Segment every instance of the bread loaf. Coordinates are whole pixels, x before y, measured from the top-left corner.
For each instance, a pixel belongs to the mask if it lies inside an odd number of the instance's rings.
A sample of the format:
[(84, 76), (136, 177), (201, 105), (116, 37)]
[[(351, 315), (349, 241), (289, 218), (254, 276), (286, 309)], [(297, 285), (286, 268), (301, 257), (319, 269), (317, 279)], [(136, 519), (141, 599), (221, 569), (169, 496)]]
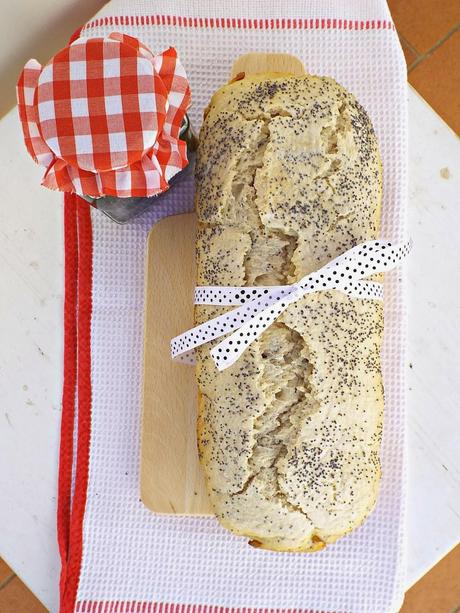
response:
[[(332, 543), (361, 524), (375, 505), (380, 473), (379, 451), (382, 427), (383, 395), (380, 354), (383, 326), (382, 304), (376, 301), (351, 298), (336, 290), (308, 295), (291, 306), (246, 351), (234, 365), (219, 373), (209, 354), (212, 343), (199, 349), (197, 371), (199, 390), (198, 447), (212, 505), (219, 522), (234, 533), (249, 537), (252, 545), (279, 551), (313, 551)], [(212, 98), (201, 130), (196, 171), (196, 207), (199, 223), (197, 242), (197, 285), (286, 285), (317, 269), (356, 244), (378, 237), (382, 183), (381, 166), (376, 139), (369, 117), (355, 97), (330, 78), (261, 73), (222, 86)], [(224, 312), (225, 308), (202, 306), (196, 308), (197, 324)]]

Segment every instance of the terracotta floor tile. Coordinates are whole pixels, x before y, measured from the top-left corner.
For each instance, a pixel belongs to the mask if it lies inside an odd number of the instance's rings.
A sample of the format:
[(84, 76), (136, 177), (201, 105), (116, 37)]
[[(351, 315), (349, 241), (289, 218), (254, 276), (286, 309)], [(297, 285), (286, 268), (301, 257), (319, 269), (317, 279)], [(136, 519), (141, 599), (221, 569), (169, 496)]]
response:
[(454, 26), (460, 22), (460, 4), (458, 0), (389, 0), (388, 2), (393, 19), (397, 29), (402, 35), (420, 54), (427, 51), (450, 31)]
[(406, 61), (407, 67), (410, 68), (410, 67), (418, 57), (418, 56), (412, 49), (404, 40), (400, 40)]
[(460, 545), (458, 545), (407, 592), (403, 606), (399, 613), (453, 613), (460, 605)]
[(428, 57), (409, 72), (409, 81), (420, 94), (457, 134), (460, 134), (460, 97), (459, 93), (460, 73), (460, 30), (454, 34)]
[(41, 603), (20, 580), (17, 576), (0, 591), (0, 613), (48, 613), (46, 608)]
[(3, 559), (0, 558), (0, 589), (4, 582), (6, 581), (14, 574), (13, 570), (5, 563)]

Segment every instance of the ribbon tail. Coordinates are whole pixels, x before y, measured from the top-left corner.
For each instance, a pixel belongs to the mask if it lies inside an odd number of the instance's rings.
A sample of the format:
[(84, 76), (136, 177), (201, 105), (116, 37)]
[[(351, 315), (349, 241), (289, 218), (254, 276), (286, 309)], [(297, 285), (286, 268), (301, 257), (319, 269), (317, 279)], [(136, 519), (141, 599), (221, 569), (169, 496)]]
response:
[[(268, 292), (261, 298), (252, 300), (236, 308), (195, 327), (171, 340), (171, 356), (173, 360), (179, 360), (186, 363), (192, 363), (191, 358), (194, 349), (213, 340), (236, 330), (240, 330), (247, 324), (252, 333), (252, 321), (260, 327), (259, 318), (263, 316), (268, 317), (267, 313), (277, 313), (272, 320), (273, 321), (284, 308), (298, 296), (299, 288), (283, 287), (281, 296), (279, 291)], [(233, 338), (229, 337), (224, 343)], [(221, 361), (225, 363), (226, 359)]]
[(227, 368), (237, 361), (250, 344), (260, 336), (281, 314), (290, 304), (300, 298), (304, 293), (301, 288), (295, 287), (288, 295), (278, 298), (276, 302), (269, 305), (248, 321), (239, 327), (237, 331), (233, 333), (211, 350), (211, 355), (218, 370), (221, 371)]

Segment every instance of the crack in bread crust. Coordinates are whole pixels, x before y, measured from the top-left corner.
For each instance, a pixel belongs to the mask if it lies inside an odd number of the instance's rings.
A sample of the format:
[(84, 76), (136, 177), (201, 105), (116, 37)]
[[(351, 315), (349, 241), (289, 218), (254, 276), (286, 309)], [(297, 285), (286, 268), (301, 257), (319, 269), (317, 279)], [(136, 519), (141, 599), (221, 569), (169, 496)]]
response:
[[(381, 434), (383, 402), (380, 356), (383, 322), (382, 305), (373, 301), (351, 299), (333, 291), (309, 295), (291, 306), (251, 345), (234, 365), (218, 373), (208, 353), (216, 341), (198, 350), (197, 377), (201, 396), (198, 423), (198, 444), (211, 501), (219, 521), (234, 533), (252, 537), (254, 545), (274, 550), (313, 551), (335, 541), (361, 523), (375, 505), (380, 469), (378, 456)], [(381, 193), (381, 167), (375, 135), (366, 113), (353, 96), (329, 78), (262, 75), (240, 80), (220, 89), (212, 100), (201, 131), (196, 174), (196, 202), (199, 225), (197, 243), (198, 285), (271, 285), (292, 283), (354, 245), (378, 237)], [(201, 306), (196, 308), (197, 324), (225, 311), (221, 307)]]

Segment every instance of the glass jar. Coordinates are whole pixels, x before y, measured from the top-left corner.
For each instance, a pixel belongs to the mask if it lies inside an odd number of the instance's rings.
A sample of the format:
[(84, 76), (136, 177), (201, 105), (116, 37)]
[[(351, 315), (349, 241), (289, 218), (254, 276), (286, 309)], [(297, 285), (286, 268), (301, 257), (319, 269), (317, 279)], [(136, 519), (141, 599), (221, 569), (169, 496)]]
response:
[[(96, 198), (84, 195), (82, 197), (93, 206), (101, 211), (116, 223), (123, 224), (128, 222), (148, 209), (156, 204), (158, 200), (164, 193), (159, 193), (158, 195), (147, 197), (131, 197), (123, 198), (111, 196), (105, 196)], [(183, 120), (179, 135), (181, 139), (185, 141), (187, 145), (187, 155), (189, 163), (184, 169), (179, 172), (169, 181), (170, 189), (173, 189), (175, 183), (182, 180), (193, 171), (198, 140), (194, 132), (187, 113)]]

